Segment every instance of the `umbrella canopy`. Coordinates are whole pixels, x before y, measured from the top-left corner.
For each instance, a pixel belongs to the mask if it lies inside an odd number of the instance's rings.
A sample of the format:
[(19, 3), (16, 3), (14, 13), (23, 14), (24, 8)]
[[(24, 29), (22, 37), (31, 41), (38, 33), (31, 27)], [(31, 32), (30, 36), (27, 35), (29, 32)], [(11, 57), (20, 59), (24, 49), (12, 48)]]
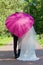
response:
[(5, 24), (8, 30), (8, 31), (17, 36), (20, 38), (27, 32), (28, 32), (33, 25), (34, 24), (34, 20), (32, 16), (29, 14), (22, 12), (17, 12), (13, 14), (11, 14), (11, 15), (7, 17)]

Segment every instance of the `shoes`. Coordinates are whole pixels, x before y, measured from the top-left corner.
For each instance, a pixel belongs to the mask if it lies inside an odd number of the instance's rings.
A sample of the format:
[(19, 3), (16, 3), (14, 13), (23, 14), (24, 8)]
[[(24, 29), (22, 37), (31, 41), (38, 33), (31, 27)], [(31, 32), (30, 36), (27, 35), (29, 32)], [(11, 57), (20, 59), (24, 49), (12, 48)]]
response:
[(18, 56), (19, 58), (20, 54), (21, 49), (18, 49)]
[(14, 59), (18, 58), (17, 55), (13, 55)]
[(20, 51), (22, 50), (18, 49), (18, 53), (14, 53), (14, 55), (13, 55), (15, 59), (19, 57), (20, 55)]

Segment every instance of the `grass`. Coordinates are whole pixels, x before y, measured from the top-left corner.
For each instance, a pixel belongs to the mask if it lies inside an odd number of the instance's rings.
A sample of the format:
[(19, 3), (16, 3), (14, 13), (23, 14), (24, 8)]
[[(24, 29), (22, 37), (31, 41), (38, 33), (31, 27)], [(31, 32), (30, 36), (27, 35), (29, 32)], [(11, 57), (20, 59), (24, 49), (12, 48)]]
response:
[(37, 36), (37, 39), (40, 45), (43, 46), (43, 37), (41, 38), (40, 39), (38, 34)]
[[(0, 36), (0, 47), (1, 47), (9, 43), (12, 39), (12, 37), (2, 36)], [(37, 38), (41, 46), (43, 46), (43, 38), (41, 38), (40, 40), (39, 35), (37, 35)]]
[(6, 36), (7, 37), (3, 36), (1, 37), (0, 35), (0, 47), (5, 45), (9, 43), (12, 39), (12, 37), (8, 37)]
[(43, 46), (43, 38), (38, 40), (41, 46)]

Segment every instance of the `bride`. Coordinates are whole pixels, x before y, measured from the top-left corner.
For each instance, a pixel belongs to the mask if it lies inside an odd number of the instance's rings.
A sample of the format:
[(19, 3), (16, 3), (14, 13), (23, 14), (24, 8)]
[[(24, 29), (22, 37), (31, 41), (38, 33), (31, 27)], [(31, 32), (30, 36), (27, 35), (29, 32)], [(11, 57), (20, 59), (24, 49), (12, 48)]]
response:
[(19, 43), (19, 48), (21, 48), (21, 50), (19, 58), (17, 58), (17, 60), (28, 61), (35, 61), (40, 59), (36, 56), (35, 49), (35, 42), (36, 42), (35, 38), (35, 34), (36, 34), (33, 27), (20, 39), (19, 38), (18, 45)]

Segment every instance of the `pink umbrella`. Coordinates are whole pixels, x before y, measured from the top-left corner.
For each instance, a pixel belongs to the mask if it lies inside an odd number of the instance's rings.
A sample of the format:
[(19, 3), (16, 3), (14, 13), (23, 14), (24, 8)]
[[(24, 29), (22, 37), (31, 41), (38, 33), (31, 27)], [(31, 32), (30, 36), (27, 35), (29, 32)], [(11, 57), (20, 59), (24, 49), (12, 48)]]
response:
[(6, 20), (5, 24), (7, 28), (9, 31), (10, 32), (15, 35), (19, 37), (20, 38), (27, 32), (28, 32), (33, 25), (34, 24), (34, 20), (32, 16), (29, 14), (22, 12), (17, 12), (9, 16)]

